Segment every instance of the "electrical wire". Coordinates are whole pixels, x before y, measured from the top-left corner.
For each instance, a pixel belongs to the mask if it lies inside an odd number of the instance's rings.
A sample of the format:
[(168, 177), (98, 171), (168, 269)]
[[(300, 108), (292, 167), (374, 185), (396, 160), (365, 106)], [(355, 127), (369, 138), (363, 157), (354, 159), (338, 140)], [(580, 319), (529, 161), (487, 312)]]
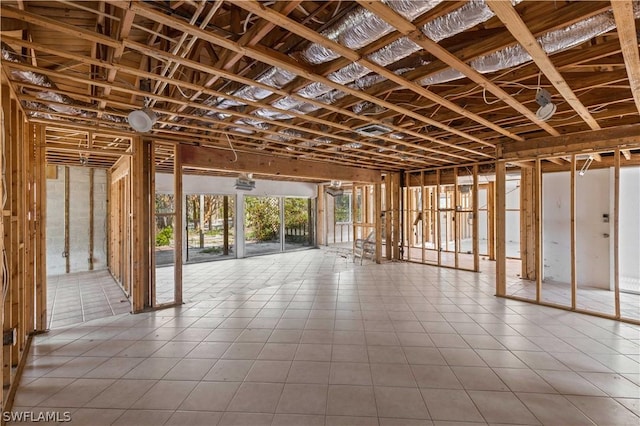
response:
[(230, 139), (228, 134), (225, 133), (225, 135), (227, 139), (232, 151), (234, 154), (235, 158), (233, 162), (237, 162), (238, 158), (237, 152), (235, 150), (232, 144), (231, 139)]
[(483, 99), (485, 103), (485, 104), (490, 105), (500, 102), (500, 99), (496, 99), (496, 100), (491, 102), (487, 101), (486, 94), (486, 89), (487, 88), (483, 87), (483, 92), (482, 90), (483, 95)]
[[(0, 152), (2, 168), (1, 176), (2, 186), (2, 194), (1, 209), (3, 214), (7, 199), (6, 180), (6, 161), (5, 148), (6, 144), (5, 137), (5, 111), (1, 109), (0, 124)], [(5, 247), (3, 244), (2, 249), (2, 290), (3, 304), (6, 299), (9, 285), (8, 272), (8, 261)]]

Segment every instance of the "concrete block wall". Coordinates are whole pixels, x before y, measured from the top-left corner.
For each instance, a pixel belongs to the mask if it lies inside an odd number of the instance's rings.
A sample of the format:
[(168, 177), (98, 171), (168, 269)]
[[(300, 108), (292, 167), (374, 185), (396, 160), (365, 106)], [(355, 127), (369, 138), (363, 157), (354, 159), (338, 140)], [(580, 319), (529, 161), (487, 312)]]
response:
[[(88, 271), (90, 263), (89, 245), (90, 241), (89, 225), (90, 203), (90, 191), (89, 168), (81, 167), (70, 167), (69, 178), (69, 251), (70, 272)], [(64, 250), (65, 223), (64, 219), (65, 199), (65, 178), (64, 167), (58, 167), (58, 179), (47, 181), (47, 273), (51, 275), (64, 274), (66, 270), (66, 259), (62, 254)], [(93, 260), (94, 270), (106, 269), (106, 218), (107, 212), (106, 203), (107, 179), (105, 170), (94, 169), (94, 237)]]
[(57, 167), (57, 179), (47, 179), (46, 184), (46, 251), (47, 275), (57, 275), (65, 273), (65, 259), (62, 255), (65, 249), (64, 234), (65, 236), (65, 218), (64, 214), (65, 208), (65, 180), (64, 167)]

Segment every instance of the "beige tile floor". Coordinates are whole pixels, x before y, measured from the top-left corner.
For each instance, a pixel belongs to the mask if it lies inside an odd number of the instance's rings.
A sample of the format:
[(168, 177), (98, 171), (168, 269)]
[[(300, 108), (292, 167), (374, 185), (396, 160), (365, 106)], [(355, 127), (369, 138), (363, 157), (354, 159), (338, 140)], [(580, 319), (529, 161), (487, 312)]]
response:
[(56, 328), (104, 317), (130, 312), (130, 305), (124, 293), (107, 270), (98, 271), (82, 272), (51, 276), (47, 276), (47, 302), (48, 328)]
[[(73, 424), (160, 425), (443, 425), (463, 424), (636, 425), (640, 423), (640, 327), (608, 320), (495, 297), (493, 276), (406, 263), (366, 264), (330, 274), (308, 271), (301, 279), (274, 281), (267, 286), (192, 297), (191, 302), (178, 308), (135, 315), (120, 315), (57, 329), (35, 338), (13, 411), (70, 411)], [(235, 268), (252, 268), (252, 262), (237, 261)]]

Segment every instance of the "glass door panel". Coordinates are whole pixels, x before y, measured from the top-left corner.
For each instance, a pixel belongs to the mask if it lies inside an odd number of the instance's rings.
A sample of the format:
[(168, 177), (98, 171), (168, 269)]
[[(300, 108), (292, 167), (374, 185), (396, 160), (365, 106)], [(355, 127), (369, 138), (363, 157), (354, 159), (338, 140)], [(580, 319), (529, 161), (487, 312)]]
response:
[(285, 250), (293, 250), (313, 246), (312, 219), (312, 200), (305, 198), (284, 198), (284, 220)]
[(245, 256), (251, 256), (281, 252), (282, 248), (281, 231), (280, 198), (276, 197), (250, 196), (244, 196), (245, 226)]
[(231, 196), (219, 195), (191, 194), (186, 196), (186, 243), (185, 262), (190, 263), (235, 258), (235, 241), (234, 237), (235, 223), (235, 197)]

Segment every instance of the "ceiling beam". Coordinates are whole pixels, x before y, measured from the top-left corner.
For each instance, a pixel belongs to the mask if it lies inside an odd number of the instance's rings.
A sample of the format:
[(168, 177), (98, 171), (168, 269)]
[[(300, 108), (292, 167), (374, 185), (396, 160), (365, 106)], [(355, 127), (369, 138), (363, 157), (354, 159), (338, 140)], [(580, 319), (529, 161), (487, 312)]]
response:
[(537, 117), (537, 115), (497, 85), (438, 44), (427, 37), (420, 29), (380, 1), (361, 0), (357, 2), (387, 22), (403, 34), (409, 37), (412, 41), (437, 58), (454, 69), (460, 72), (484, 89), (497, 96), (499, 100), (505, 103), (553, 136), (558, 136), (560, 133), (551, 126)]
[[(123, 13), (122, 19), (120, 20), (116, 38), (120, 41), (128, 38), (135, 16), (135, 12), (128, 10), (124, 10)], [(110, 58), (109, 62), (116, 64), (120, 62), (124, 52), (124, 44), (121, 44), (110, 52)], [(102, 95), (102, 98), (99, 103), (99, 109), (104, 110), (106, 106), (107, 99), (111, 92), (111, 85), (104, 88)], [(107, 82), (112, 84), (115, 80), (117, 72), (117, 68), (112, 68), (108, 71), (107, 78)], [(97, 114), (100, 118), (102, 115), (102, 111)]]
[(217, 170), (264, 174), (288, 177), (301, 177), (327, 181), (335, 180), (374, 183), (381, 183), (381, 172), (372, 170), (298, 159), (294, 160), (265, 155), (242, 153), (236, 157), (231, 151), (205, 147), (199, 147), (187, 145), (180, 145), (183, 166)]
[[(468, 140), (477, 142), (484, 145), (486, 142), (469, 134), (457, 130), (408, 109), (383, 100), (356, 89), (336, 83), (329, 79), (314, 72), (313, 66), (295, 61), (281, 53), (260, 45), (252, 47), (239, 45), (235, 42), (212, 33), (192, 26), (182, 20), (164, 14), (147, 5), (134, 3), (129, 6), (138, 13), (142, 13), (148, 18), (204, 39), (224, 48), (235, 51), (258, 61), (275, 66), (300, 76), (310, 81), (316, 81), (338, 90), (355, 96), (364, 101), (368, 101), (388, 109), (394, 110), (423, 122), (446, 130), (463, 137)], [(244, 7), (244, 2), (239, 3)], [(279, 14), (280, 18), (286, 18)], [(475, 153), (481, 155), (480, 151)]]
[(83, 39), (104, 45), (117, 48), (121, 43), (110, 37), (96, 33), (95, 31), (88, 30), (61, 22), (60, 20), (56, 20), (25, 11), (9, 6), (2, 4), (1, 9), (2, 17), (7, 17), (19, 19), (25, 22), (51, 30), (59, 31), (77, 38)]
[(506, 141), (497, 149), (503, 153), (498, 158), (507, 160), (524, 159), (547, 156), (553, 156), (576, 153), (590, 153), (610, 149), (628, 147), (640, 147), (640, 124), (634, 124), (594, 131), (576, 133), (554, 137), (549, 137), (530, 139), (523, 142), (514, 142)]
[[(77, 58), (87, 64), (100, 66), (110, 70), (115, 69), (123, 73), (135, 75), (136, 77), (153, 79), (182, 87), (189, 90), (200, 90), (208, 95), (226, 98), (236, 101), (241, 101), (259, 108), (263, 106), (260, 102), (241, 99), (233, 96), (197, 85), (179, 80), (171, 79), (120, 64), (111, 64), (101, 60), (85, 58), (22, 40), (6, 37), (10, 42), (24, 45), (51, 54), (72, 58)], [(143, 95), (170, 103), (234, 115), (237, 118), (252, 118), (253, 116), (233, 110), (224, 110), (184, 100), (143, 93), (139, 89), (114, 86), (108, 83), (91, 82), (103, 88), (109, 87), (116, 91)], [(377, 137), (392, 144), (404, 146), (439, 155), (446, 155), (460, 160), (471, 161), (470, 157), (445, 152), (427, 147), (417, 147), (413, 144), (382, 135)], [(331, 127), (344, 131), (351, 131), (351, 128), (343, 124), (282, 110), (271, 109), (285, 113), (326, 126)], [(290, 125), (289, 127), (305, 133), (309, 132), (321, 136), (326, 136), (346, 142), (353, 142), (352, 138), (340, 135), (335, 132), (320, 131), (309, 127), (302, 127), (295, 125)], [(51, 77), (66, 78), (72, 81), (87, 84), (88, 80), (76, 75), (59, 74), (49, 70), (40, 70), (42, 74), (50, 75)], [(24, 64), (8, 63), (7, 66), (34, 72), (39, 72), (36, 68)], [(111, 105), (120, 108), (126, 108), (135, 109), (136, 105), (110, 101)], [(427, 159), (436, 159), (421, 153), (411, 153), (415, 155)], [(250, 126), (234, 123), (233, 126), (256, 130)], [(388, 147), (387, 151), (405, 154), (406, 152)], [(362, 143), (376, 149), (378, 145), (362, 141)], [(264, 121), (279, 126), (279, 122), (266, 119)], [(210, 119), (212, 124), (220, 124), (219, 120)], [(182, 114), (167, 112), (176, 116), (187, 116)], [(448, 160), (437, 159), (437, 160), (452, 163)], [(90, 98), (84, 97), (85, 101), (90, 102)], [(66, 92), (73, 97), (78, 95)], [(45, 99), (38, 102), (46, 103)], [(464, 146), (458, 148), (464, 151)], [(418, 138), (423, 135), (417, 133)], [(272, 131), (267, 133), (278, 134)], [(49, 89), (54, 91), (63, 92), (58, 90)]]
[(631, 0), (612, 0), (611, 2), (619, 40), (622, 51), (631, 89), (638, 112), (640, 113), (640, 57), (638, 49), (638, 39), (634, 16), (633, 3)]
[[(434, 102), (438, 103), (446, 108), (483, 125), (514, 140), (523, 140), (521, 137), (510, 132), (452, 102), (433, 93), (417, 83), (400, 76), (353, 50), (325, 37), (313, 30), (253, 0), (238, 2), (238, 5), (254, 14), (277, 24), (282, 27), (303, 37), (312, 42), (317, 43), (334, 51), (353, 62), (357, 62), (372, 71)], [(475, 141), (479, 143), (493, 147), (493, 145), (452, 128), (429, 118), (427, 123)], [(393, 104), (375, 97), (365, 100), (382, 105), (386, 108), (403, 113)], [(319, 75), (310, 79), (320, 81), (319, 79), (331, 81)], [(338, 85), (337, 89), (349, 93), (345, 86)], [(425, 121), (425, 117), (420, 116), (422, 121)]]
[(505, 25), (514, 38), (521, 44), (548, 79), (573, 109), (588, 125), (593, 130), (598, 130), (601, 128), (588, 110), (577, 97), (561, 75), (517, 12), (509, 0), (487, 0), (488, 5)]

